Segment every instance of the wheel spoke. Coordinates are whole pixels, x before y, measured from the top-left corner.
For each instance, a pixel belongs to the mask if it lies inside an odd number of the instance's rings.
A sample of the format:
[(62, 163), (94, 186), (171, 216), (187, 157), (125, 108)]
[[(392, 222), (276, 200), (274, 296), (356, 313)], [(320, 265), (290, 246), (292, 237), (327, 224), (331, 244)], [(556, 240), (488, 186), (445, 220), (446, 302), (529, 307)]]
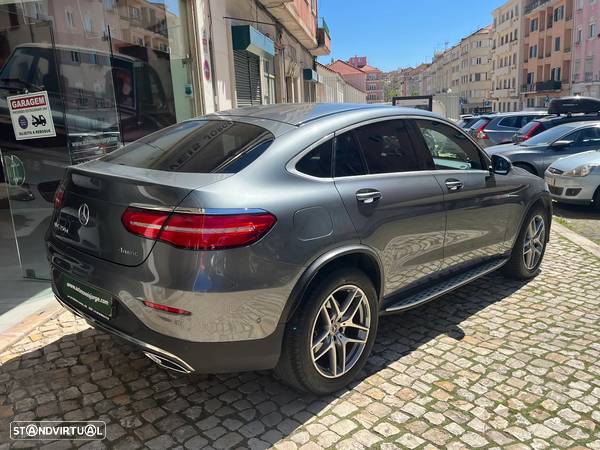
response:
[(320, 348), (318, 353), (314, 354), (314, 360), (317, 361), (327, 353), (328, 353), (333, 345), (333, 341), (331, 341), (328, 345), (324, 345)]
[(346, 344), (344, 340), (339, 340), (339, 351), (336, 350), (336, 355), (338, 355), (338, 360), (339, 358), (341, 372), (342, 374), (346, 372)]
[(327, 330), (322, 333), (322, 334), (313, 344), (312, 349), (313, 353), (317, 350), (319, 346), (323, 344), (323, 343), (330, 334), (328, 330)]
[(369, 328), (368, 327), (357, 324), (349, 320), (341, 323), (340, 326), (344, 328), (352, 328), (357, 329), (361, 331), (368, 332)]
[(337, 368), (337, 352), (335, 342), (333, 339), (332, 342), (329, 348), (329, 357), (330, 369), (332, 373), (333, 376), (337, 376), (338, 371)]

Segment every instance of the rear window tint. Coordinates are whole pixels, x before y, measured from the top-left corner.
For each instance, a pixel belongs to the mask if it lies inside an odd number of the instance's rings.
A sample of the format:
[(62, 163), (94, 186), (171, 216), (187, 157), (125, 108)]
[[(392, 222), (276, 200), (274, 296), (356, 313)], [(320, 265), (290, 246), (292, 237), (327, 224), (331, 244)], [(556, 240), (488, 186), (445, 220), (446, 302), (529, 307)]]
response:
[(330, 178), (332, 175), (332, 140), (329, 140), (321, 144), (311, 151), (296, 164), (296, 169), (300, 172), (312, 176), (322, 178)]
[(529, 133), (532, 129), (540, 125), (540, 123), (536, 121), (532, 121), (530, 122), (524, 126), (519, 130), (519, 134), (525, 135)]
[(490, 120), (488, 119), (480, 119), (470, 126), (471, 129), (476, 129), (476, 130), (487, 125), (488, 124)]
[(261, 155), (274, 140), (273, 135), (263, 128), (246, 123), (220, 120), (194, 120), (171, 126), (132, 143), (102, 158), (103, 161), (135, 167), (174, 172), (209, 173), (235, 173), (243, 169)]

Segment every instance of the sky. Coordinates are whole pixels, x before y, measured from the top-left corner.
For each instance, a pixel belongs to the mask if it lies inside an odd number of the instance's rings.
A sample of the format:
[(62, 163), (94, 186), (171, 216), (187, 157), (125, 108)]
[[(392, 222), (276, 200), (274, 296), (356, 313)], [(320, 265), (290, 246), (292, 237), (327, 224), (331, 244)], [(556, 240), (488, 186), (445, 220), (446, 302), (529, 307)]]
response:
[(353, 55), (367, 56), (369, 64), (387, 72), (402, 67), (414, 66), (424, 62), (430, 62), (434, 51), (443, 50), (446, 42), (451, 46), (467, 35), (493, 22), (492, 11), (507, 0), (318, 0), (319, 16), (325, 18), (331, 34), (331, 54), (318, 59), (320, 63), (328, 64), (333, 59), (347, 59)]

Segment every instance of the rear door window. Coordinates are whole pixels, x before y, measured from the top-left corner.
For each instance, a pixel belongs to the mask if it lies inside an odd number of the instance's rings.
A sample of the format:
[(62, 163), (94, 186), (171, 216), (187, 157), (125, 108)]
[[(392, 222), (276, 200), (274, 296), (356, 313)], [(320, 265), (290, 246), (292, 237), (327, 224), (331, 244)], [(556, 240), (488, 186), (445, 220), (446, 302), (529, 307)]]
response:
[(334, 177), (341, 177), (363, 175), (367, 174), (366, 166), (362, 152), (353, 131), (350, 131), (342, 134), (336, 138), (335, 147), (335, 162)]
[(516, 128), (521, 128), (522, 124), (522, 117), (520, 116), (510, 116), (504, 118), (499, 121), (498, 125), (503, 127)]
[(102, 158), (105, 161), (128, 166), (174, 172), (209, 173), (237, 173), (261, 155), (274, 140), (274, 136), (264, 128), (251, 124), (222, 120), (193, 120), (174, 125), (136, 141)]
[(421, 168), (413, 147), (409, 134), (406, 120), (388, 120), (390, 121), (379, 122), (357, 128), (355, 132), (357, 138), (366, 162), (367, 167), (369, 174), (398, 173), (412, 171), (416, 171)]

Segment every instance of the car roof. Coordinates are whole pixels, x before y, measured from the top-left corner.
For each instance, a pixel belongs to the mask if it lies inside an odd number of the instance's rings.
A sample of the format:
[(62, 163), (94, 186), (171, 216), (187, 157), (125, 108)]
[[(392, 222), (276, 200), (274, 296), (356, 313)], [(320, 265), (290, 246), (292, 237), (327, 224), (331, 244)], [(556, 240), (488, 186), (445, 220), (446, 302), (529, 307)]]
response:
[(599, 126), (600, 126), (600, 120), (596, 121), (586, 121), (570, 122), (562, 124), (560, 124), (555, 127), (551, 128), (553, 130), (562, 129), (566, 131), (574, 130), (582, 127)]
[(535, 119), (536, 120), (544, 123), (555, 122), (555, 121), (562, 122), (560, 121), (569, 122), (580, 122), (587, 121), (600, 120), (600, 116), (596, 113), (592, 113), (588, 114), (566, 115), (552, 115)]
[(493, 118), (501, 118), (513, 116), (523, 116), (538, 115), (542, 116), (548, 114), (547, 111), (520, 111), (516, 112), (505, 112), (492, 115), (486, 117)]
[(424, 110), (386, 105), (368, 104), (338, 103), (294, 103), (292, 104), (282, 104), (264, 105), (241, 108), (215, 113), (208, 116), (227, 118), (239, 117), (275, 121), (298, 127), (304, 124), (326, 117), (337, 115), (348, 112), (358, 112), (363, 111), (370, 115), (379, 113), (383, 116), (390, 115), (417, 115), (425, 117), (434, 117), (439, 118), (439, 114)]

